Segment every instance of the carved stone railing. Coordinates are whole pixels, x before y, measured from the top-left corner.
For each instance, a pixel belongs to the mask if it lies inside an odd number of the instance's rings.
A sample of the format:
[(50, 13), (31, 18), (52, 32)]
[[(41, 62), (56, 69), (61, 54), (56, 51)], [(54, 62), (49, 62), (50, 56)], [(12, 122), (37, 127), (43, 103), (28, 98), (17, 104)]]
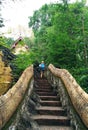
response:
[(51, 63), (48, 67), (48, 69), (46, 73), (47, 78), (52, 86), (58, 93), (59, 96), (60, 94), (60, 100), (62, 101), (62, 105), (67, 111), (67, 113), (69, 117), (71, 120), (71, 124), (74, 128), (76, 130), (87, 130), (88, 128), (88, 95), (79, 85), (70, 73), (65, 69), (61, 69), (55, 68)]
[[(9, 89), (7, 93), (1, 96), (0, 97), (0, 130), (2, 129), (14, 113), (21, 102), (24, 96), (26, 91), (27, 91), (28, 87), (30, 87), (31, 80), (34, 80), (32, 79), (33, 75), (33, 66), (31, 66), (27, 68), (23, 73), (15, 85), (10, 89)], [(33, 83), (32, 84), (33, 86)]]

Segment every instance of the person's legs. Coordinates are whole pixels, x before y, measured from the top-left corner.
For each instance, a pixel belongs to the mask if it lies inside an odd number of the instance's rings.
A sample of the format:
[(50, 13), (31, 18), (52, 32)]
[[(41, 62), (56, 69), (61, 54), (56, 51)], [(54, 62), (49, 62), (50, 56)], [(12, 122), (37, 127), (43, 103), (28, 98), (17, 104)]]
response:
[(44, 70), (41, 70), (41, 79), (44, 75)]
[(41, 79), (43, 76), (43, 71), (41, 69)]

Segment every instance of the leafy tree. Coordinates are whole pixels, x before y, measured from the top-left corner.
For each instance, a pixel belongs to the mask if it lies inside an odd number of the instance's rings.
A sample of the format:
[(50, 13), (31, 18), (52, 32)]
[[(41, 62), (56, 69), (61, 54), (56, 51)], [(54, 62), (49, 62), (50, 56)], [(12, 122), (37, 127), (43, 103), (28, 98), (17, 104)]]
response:
[(0, 45), (2, 45), (8, 48), (10, 48), (12, 43), (14, 42), (13, 38), (0, 37)]
[[(88, 30), (88, 22), (87, 24), (88, 18), (88, 7), (85, 6), (85, 1), (77, 2), (73, 4), (69, 4), (68, 1), (69, 0), (63, 0), (63, 3), (59, 4), (53, 4), (41, 6), (43, 7), (36, 11), (35, 11), (33, 16), (31, 17), (30, 18), (29, 26), (33, 28), (34, 33), (35, 37), (35, 42), (34, 47), (32, 47), (31, 55), (33, 59), (34, 60), (38, 60), (36, 61), (43, 59), (48, 63), (46, 64), (52, 63), (56, 66), (58, 67), (59, 66), (62, 68), (67, 68), (78, 80), (83, 86), (84, 83), (86, 88), (87, 84), (86, 79), (87, 75), (85, 72), (84, 74), (80, 72), (81, 70), (84, 72), (85, 67), (88, 68), (88, 57), (87, 59), (88, 51), (88, 42), (87, 38)], [(77, 76), (79, 77), (81, 78), (77, 78)], [(80, 77), (84, 76), (83, 77), (83, 78)], [(83, 80), (83, 85), (82, 83)]]
[(30, 57), (29, 59), (30, 56), (29, 55), (31, 54), (27, 53), (23, 53), (25, 54), (20, 54), (16, 57), (18, 58), (15, 58), (13, 62), (14, 66), (16, 66), (15, 72), (13, 72), (14, 74), (14, 78), (15, 76), (18, 80), (18, 78), (26, 68), (32, 64)]
[(32, 47), (34, 43), (34, 40), (35, 39), (26, 37), (23, 39), (25, 44), (30, 48)]

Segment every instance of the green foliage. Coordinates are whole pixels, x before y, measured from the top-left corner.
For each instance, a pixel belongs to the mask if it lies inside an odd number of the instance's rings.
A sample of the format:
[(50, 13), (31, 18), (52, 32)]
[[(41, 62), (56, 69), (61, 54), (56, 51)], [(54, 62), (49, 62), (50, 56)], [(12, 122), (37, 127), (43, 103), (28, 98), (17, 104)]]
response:
[(12, 47), (11, 46), (11, 45), (14, 41), (12, 38), (0, 37), (0, 45), (2, 45), (8, 48)]
[(73, 4), (68, 4), (68, 0), (64, 1), (65, 0), (61, 0), (64, 2), (61, 4), (54, 4), (46, 5), (42, 6), (39, 10), (35, 11), (32, 17), (30, 17), (30, 19), (29, 26), (33, 28), (34, 33), (35, 37), (35, 42), (33, 47), (32, 45), (32, 49), (30, 55), (33, 59), (33, 61), (39, 61), (42, 59), (44, 59), (47, 64), (52, 63), (56, 66), (59, 67), (68, 69), (74, 76), (85, 91), (88, 92), (87, 86), (88, 80), (87, 82), (88, 75), (85, 73), (83, 72), (86, 70), (88, 74), (88, 70), (84, 68), (88, 68), (88, 36), (88, 7), (86, 6), (85, 5), (85, 1), (77, 2)]
[(25, 44), (23, 40), (21, 40), (20, 42), (19, 40), (19, 45), (23, 46)]
[(31, 38), (25, 37), (23, 40), (26, 45), (30, 48), (33, 46), (34, 42), (34, 38)]
[(14, 76), (14, 77), (19, 78), (19, 77), (25, 69), (31, 65), (32, 63), (29, 57), (31, 57), (29, 55), (31, 54), (28, 53), (24, 53), (26, 54), (19, 54), (16, 59), (14, 59), (13, 63), (15, 67), (16, 65), (16, 69), (14, 71), (16, 72), (13, 72)]
[(0, 37), (0, 45), (4, 45), (5, 47), (5, 41), (4, 37)]
[(78, 67), (80, 68), (74, 68), (70, 69), (71, 74), (73, 75), (78, 82), (81, 87), (88, 93), (88, 68), (82, 67)]

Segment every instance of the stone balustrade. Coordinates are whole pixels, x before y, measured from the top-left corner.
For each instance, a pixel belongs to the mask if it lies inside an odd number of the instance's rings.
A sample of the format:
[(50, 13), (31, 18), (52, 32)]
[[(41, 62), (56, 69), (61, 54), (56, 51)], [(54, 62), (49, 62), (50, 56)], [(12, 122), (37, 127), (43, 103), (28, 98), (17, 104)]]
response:
[(48, 70), (46, 74), (49, 81), (54, 88), (55, 89), (57, 90), (60, 96), (62, 103), (63, 107), (68, 111), (68, 115), (71, 119), (71, 124), (74, 125), (75, 129), (76, 130), (87, 130), (88, 128), (88, 95), (79, 85), (71, 74), (65, 69), (61, 69), (55, 68), (51, 63), (48, 67), (49, 71)]
[(29, 85), (31, 80), (33, 76), (33, 66), (28, 67), (26, 70), (25, 69), (23, 73), (15, 85), (10, 89), (9, 89), (7, 93), (1, 96), (0, 97), (0, 129), (5, 126), (5, 125), (14, 113), (16, 110), (18, 106), (21, 102), (25, 94), (25, 91), (26, 93), (28, 87), (30, 87)]
[[(71, 125), (73, 125), (74, 129), (77, 130), (87, 130), (88, 128), (88, 94), (84, 91), (83, 90), (76, 81), (73, 77), (68, 71), (64, 69), (60, 69), (56, 68), (51, 64), (50, 64), (46, 73), (47, 78), (51, 84), (54, 89), (54, 90), (58, 92), (58, 95), (60, 95), (60, 99), (62, 103), (62, 105), (67, 111), (68, 115), (71, 120)], [(22, 100), (24, 96), (26, 91), (27, 91), (29, 87), (30, 89), (30, 85), (29, 85), (33, 76), (33, 66), (31, 66), (27, 68), (23, 73), (16, 84), (5, 94), (1, 96), (0, 97), (0, 129), (2, 129), (14, 113), (18, 107)], [(32, 86), (33, 88), (33, 84), (32, 82)]]

